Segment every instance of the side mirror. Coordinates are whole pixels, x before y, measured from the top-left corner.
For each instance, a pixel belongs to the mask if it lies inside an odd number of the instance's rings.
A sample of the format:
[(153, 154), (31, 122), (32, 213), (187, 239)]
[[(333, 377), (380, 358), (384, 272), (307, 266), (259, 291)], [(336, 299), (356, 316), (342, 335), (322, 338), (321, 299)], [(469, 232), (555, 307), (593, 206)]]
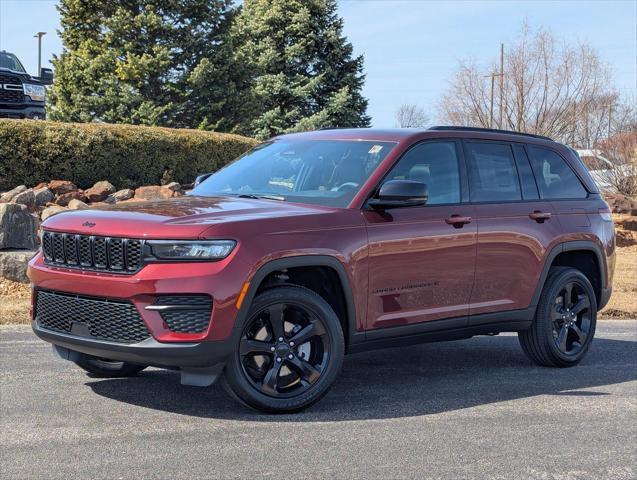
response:
[(378, 209), (417, 206), (425, 205), (428, 198), (428, 191), (425, 183), (408, 180), (391, 180), (383, 183), (377, 195), (368, 202), (371, 207)]
[(211, 173), (207, 173), (197, 176), (195, 180), (194, 185), (195, 187), (199, 185), (213, 174), (213, 172), (209, 172)]
[(53, 82), (53, 70), (48, 68), (41, 68), (40, 70), (40, 74), (39, 78), (42, 83), (46, 85), (51, 85)]

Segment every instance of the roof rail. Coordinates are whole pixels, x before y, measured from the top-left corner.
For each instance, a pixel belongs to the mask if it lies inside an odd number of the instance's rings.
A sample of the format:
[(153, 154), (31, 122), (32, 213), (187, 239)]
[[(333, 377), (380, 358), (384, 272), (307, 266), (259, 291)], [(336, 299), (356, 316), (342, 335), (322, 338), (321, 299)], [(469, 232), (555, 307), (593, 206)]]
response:
[(546, 136), (539, 135), (506, 130), (486, 128), (473, 127), (455, 126), (433, 126), (427, 129), (429, 130), (442, 131), (464, 131), (483, 132), (500, 133), (509, 134), (532, 137), (546, 140), (553, 141), (554, 140)]

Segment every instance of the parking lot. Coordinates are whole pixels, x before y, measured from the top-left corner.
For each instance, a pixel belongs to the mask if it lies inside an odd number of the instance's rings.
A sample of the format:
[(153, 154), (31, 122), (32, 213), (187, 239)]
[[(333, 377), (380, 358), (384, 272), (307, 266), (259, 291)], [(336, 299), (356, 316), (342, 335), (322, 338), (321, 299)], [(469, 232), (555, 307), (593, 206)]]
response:
[(637, 321), (601, 321), (591, 351), (580, 367), (558, 370), (532, 366), (523, 355), (515, 336), (479, 337), (470, 340), (379, 351), (346, 357), (343, 375), (325, 399), (307, 411), (297, 415), (269, 416), (247, 410), (230, 399), (220, 385), (205, 389), (180, 386), (178, 373), (151, 369), (132, 379), (91, 379), (72, 364), (53, 357), (50, 346), (36, 339), (27, 326), (1, 327), (0, 477), (5, 478), (190, 478), (212, 477), (336, 478), (592, 478), (633, 479), (637, 474)]

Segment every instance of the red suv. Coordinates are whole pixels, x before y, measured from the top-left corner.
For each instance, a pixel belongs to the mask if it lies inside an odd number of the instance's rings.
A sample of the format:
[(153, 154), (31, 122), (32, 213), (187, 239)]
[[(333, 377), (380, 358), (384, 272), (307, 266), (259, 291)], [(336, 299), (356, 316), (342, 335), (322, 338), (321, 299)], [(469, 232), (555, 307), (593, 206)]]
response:
[(33, 330), (62, 356), (98, 377), (132, 376), (148, 366), (180, 370), (182, 384), (209, 386), (221, 375), (233, 393), (248, 406), (270, 412), (298, 411), (321, 398), (337, 378), (345, 353), (418, 343), (516, 331), (525, 354), (538, 365), (565, 367), (577, 364), (588, 351), (595, 331), (597, 311), (610, 299), (615, 243), (611, 212), (575, 151), (548, 138), (511, 132), (436, 126), (426, 131), (357, 129), (329, 130), (280, 136), (262, 144), (218, 172), (204, 177), (187, 197), (59, 214), (43, 223), (42, 250), (30, 263), (29, 274), (33, 284)]

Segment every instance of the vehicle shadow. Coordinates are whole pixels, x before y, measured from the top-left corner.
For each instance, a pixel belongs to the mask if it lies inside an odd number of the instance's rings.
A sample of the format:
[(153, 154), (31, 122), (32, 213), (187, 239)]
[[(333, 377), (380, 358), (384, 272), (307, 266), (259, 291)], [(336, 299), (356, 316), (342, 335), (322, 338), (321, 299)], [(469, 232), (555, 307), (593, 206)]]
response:
[(326, 397), (306, 411), (291, 415), (267, 415), (252, 411), (230, 398), (219, 384), (206, 389), (181, 386), (177, 372), (151, 370), (133, 378), (88, 381), (87, 385), (98, 395), (118, 401), (172, 413), (207, 418), (260, 421), (320, 422), (395, 418), (433, 414), (540, 395), (552, 395), (584, 397), (609, 394), (590, 389), (637, 379), (637, 342), (595, 338), (588, 356), (575, 368), (558, 369), (538, 367), (530, 363), (523, 354), (515, 336), (495, 337), (479, 337), (463, 341), (421, 345), (405, 348), (381, 350), (346, 357), (342, 375)]

